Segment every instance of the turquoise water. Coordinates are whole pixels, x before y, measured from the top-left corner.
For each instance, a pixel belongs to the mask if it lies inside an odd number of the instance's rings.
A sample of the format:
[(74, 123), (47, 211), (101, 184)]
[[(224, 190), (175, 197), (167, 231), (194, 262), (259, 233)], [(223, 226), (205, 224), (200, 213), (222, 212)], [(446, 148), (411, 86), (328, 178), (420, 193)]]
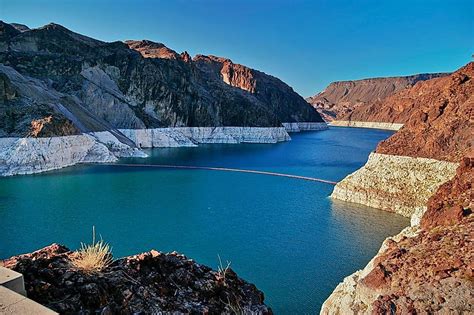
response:
[[(331, 201), (328, 197), (334, 187), (326, 184), (295, 179), (262, 175), (200, 170), (177, 170), (96, 165), (90, 166), (83, 165), (45, 174), (0, 179), (0, 258), (34, 250), (54, 242), (63, 243), (71, 248), (77, 248), (81, 241), (90, 241), (92, 225), (112, 245), (115, 257), (125, 256), (154, 248), (163, 251), (179, 251), (200, 262), (217, 268), (218, 254), (224, 259), (231, 261), (233, 270), (265, 292), (267, 303), (279, 314), (296, 314), (315, 313), (336, 285), (346, 276), (365, 265), (376, 252), (385, 237), (398, 233), (409, 221), (396, 215), (356, 205)], [(331, 128), (330, 130), (292, 134), (292, 141), (278, 144), (206, 145), (195, 148), (154, 149), (147, 152), (152, 156), (147, 159), (123, 159), (127, 163), (136, 163), (217, 166), (261, 170), (322, 178), (337, 181), (364, 164), (377, 142), (390, 136), (391, 132), (365, 129)]]

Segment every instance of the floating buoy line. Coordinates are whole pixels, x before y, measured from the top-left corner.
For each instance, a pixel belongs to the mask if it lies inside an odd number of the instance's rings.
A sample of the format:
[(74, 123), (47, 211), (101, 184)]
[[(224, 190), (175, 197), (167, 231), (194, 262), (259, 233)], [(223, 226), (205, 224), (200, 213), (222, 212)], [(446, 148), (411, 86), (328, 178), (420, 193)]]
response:
[(102, 163), (96, 165), (102, 165), (122, 167), (136, 167), (159, 168), (182, 169), (207, 170), (218, 171), (235, 172), (255, 174), (283, 177), (318, 182), (333, 185), (338, 183), (333, 181), (323, 179), (304, 176), (288, 174), (272, 172), (255, 170), (241, 169), (232, 168), (216, 167), (198, 166), (176, 165), (150, 164), (135, 164), (113, 163)]

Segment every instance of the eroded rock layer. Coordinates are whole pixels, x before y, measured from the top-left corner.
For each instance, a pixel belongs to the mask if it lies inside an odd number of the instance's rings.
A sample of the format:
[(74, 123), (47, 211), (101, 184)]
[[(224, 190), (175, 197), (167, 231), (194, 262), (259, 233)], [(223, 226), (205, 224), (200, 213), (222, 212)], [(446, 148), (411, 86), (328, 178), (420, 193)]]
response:
[(396, 131), (403, 127), (403, 124), (397, 123), (375, 122), (362, 121), (338, 120), (333, 120), (330, 124), (331, 126), (352, 127), (364, 128), (379, 129), (392, 130)]
[[(0, 138), (0, 176), (6, 176), (38, 173), (74, 165), (80, 163), (97, 163), (114, 162), (119, 157), (148, 157), (140, 148), (193, 147), (202, 144), (209, 144), (224, 143), (228, 144), (251, 143), (274, 143), (291, 140), (284, 127), (176, 127), (174, 128), (136, 129), (124, 129), (93, 132), (77, 135), (43, 138), (36, 138), (32, 137), (22, 138), (11, 137), (7, 138)], [(125, 137), (130, 143), (123, 140)]]
[(4, 261), (4, 266), (23, 274), (28, 297), (62, 314), (84, 313), (90, 314), (218, 314), (240, 312), (247, 314), (272, 314), (271, 309), (264, 304), (264, 294), (253, 285), (239, 278), (232, 269), (228, 269), (224, 275), (177, 253), (162, 253), (154, 250), (138, 255), (123, 258), (115, 261), (100, 273), (85, 273), (72, 267), (70, 261), (76, 254), (63, 246), (54, 244), (32, 253), (13, 257)]
[(416, 211), (420, 211), (426, 208), (426, 203), (439, 186), (453, 177), (456, 171), (457, 163), (448, 162), (431, 159), (389, 155), (375, 153), (371, 153), (367, 162), (362, 168), (349, 175), (336, 185), (331, 196), (340, 200), (362, 204), (372, 207), (400, 214), (409, 217)]
[(83, 134), (79, 135), (45, 138), (0, 138), (0, 175), (4, 176), (22, 174), (30, 174), (57, 169), (79, 163), (113, 162), (118, 160), (105, 145), (99, 142), (92, 136)]

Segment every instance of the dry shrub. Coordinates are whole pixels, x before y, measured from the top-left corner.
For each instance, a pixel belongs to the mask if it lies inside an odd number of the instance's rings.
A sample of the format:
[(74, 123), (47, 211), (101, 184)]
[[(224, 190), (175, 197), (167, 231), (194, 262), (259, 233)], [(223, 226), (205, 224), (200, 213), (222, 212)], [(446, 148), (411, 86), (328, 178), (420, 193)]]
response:
[(108, 244), (104, 242), (102, 238), (96, 242), (95, 237), (95, 227), (93, 227), (93, 239), (92, 244), (85, 244), (81, 242), (81, 248), (77, 251), (75, 256), (71, 260), (71, 264), (73, 268), (80, 270), (86, 273), (95, 273), (100, 272), (112, 263), (113, 259), (112, 258), (111, 248)]

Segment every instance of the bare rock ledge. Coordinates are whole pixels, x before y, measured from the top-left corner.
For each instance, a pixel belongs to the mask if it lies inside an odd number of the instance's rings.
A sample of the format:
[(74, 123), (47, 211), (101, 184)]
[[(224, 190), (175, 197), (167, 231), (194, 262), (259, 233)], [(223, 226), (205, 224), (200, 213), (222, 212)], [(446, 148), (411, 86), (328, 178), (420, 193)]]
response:
[(440, 185), (449, 180), (456, 174), (457, 163), (448, 162), (431, 159), (389, 155), (377, 153), (371, 153), (367, 162), (362, 168), (349, 175), (336, 185), (330, 197), (349, 202), (357, 203), (410, 217), (415, 213), (419, 213), (419, 218), (426, 208), (426, 203)]

